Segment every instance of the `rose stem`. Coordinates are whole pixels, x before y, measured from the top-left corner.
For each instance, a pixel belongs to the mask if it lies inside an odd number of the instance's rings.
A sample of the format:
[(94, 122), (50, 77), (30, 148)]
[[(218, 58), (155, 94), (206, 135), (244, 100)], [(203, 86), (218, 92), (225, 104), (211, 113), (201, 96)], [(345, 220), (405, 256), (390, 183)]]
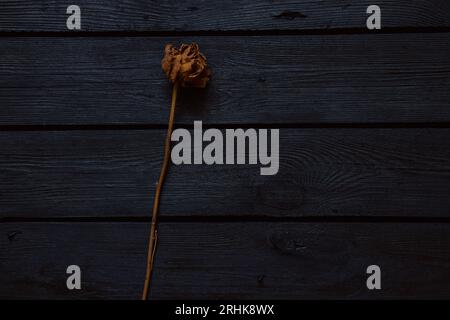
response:
[(173, 88), (171, 105), (168, 128), (164, 148), (164, 157), (159, 179), (156, 189), (153, 206), (151, 226), (148, 248), (146, 275), (143, 293), (142, 300), (147, 300), (152, 272), (157, 239), (157, 220), (160, 196), (169, 165), (170, 154), (171, 136), (172, 135), (174, 118), (178, 87), (178, 82), (175, 82)]

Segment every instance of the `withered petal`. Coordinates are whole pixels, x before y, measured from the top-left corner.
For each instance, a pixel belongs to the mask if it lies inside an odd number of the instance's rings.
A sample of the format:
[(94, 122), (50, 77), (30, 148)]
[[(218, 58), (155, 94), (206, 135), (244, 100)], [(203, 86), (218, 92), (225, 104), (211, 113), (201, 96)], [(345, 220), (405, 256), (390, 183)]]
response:
[(211, 74), (206, 61), (206, 57), (199, 51), (199, 46), (195, 43), (189, 44), (182, 44), (179, 49), (175, 48), (172, 44), (167, 44), (164, 49), (164, 56), (161, 63), (164, 72), (172, 83), (179, 82), (184, 87), (195, 87), (204, 88), (207, 84), (210, 78)]

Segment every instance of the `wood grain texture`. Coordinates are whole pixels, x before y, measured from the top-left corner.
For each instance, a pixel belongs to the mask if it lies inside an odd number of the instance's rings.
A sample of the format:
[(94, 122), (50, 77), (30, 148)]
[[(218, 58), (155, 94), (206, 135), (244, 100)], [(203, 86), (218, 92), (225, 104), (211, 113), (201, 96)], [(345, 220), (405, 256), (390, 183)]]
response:
[(319, 36), (252, 37), (114, 38), (4, 38), (0, 51), (0, 125), (29, 125), (166, 124), (171, 87), (161, 70), (162, 50), (166, 42), (182, 42), (197, 41), (209, 59), (213, 72), (213, 77), (209, 88), (203, 91), (181, 92), (175, 121), (180, 124), (192, 124), (192, 120), (202, 120), (208, 124), (297, 123), (422, 123), (450, 121), (450, 60), (448, 54), (450, 48), (449, 33), (435, 34), (394, 34)]
[[(450, 186), (450, 129), (437, 128), (395, 129), (378, 129), (311, 128), (307, 129), (280, 129), (280, 170), (276, 176), (260, 176), (260, 165), (172, 165), (163, 191), (160, 210), (162, 216), (271, 216), (275, 217), (336, 216), (448, 217), (450, 205), (448, 194)], [(154, 189), (161, 165), (164, 130), (99, 130), (95, 131), (38, 131), (0, 132), (1, 151), (0, 158), (0, 217), (132, 217), (149, 217)]]
[[(141, 0), (117, 0), (113, 1), (101, 0), (94, 1), (79, 0), (75, 3), (80, 6), (82, 14), (82, 31), (195, 31), (262, 30), (323, 30), (341, 28), (366, 28), (366, 8), (374, 2), (367, 0), (354, 1), (350, 0), (339, 1), (329, 0), (322, 1), (292, 0), (275, 1), (267, 0), (240, 0), (226, 1), (216, 0), (206, 1), (198, 0), (176, 1)], [(32, 1), (28, 0), (3, 0), (0, 15), (0, 31), (55, 31), (70, 32), (66, 27), (66, 9), (70, 3), (51, 0)], [(384, 28), (407, 27), (450, 27), (450, 3), (445, 0), (400, 0), (394, 1), (380, 0), (375, 3), (382, 8), (382, 24)]]
[[(287, 223), (265, 222), (237, 223), (161, 223), (155, 275), (151, 293), (153, 299), (287, 299), (336, 298), (340, 299), (435, 298), (447, 298), (450, 293), (448, 282), (450, 278), (450, 224), (349, 223)], [(0, 228), (0, 298), (35, 298), (78, 299), (82, 298), (139, 299), (144, 275), (145, 251), (148, 229), (148, 223), (1, 223)], [(70, 291), (66, 289), (66, 267), (72, 264), (78, 264), (82, 270), (82, 291)], [(379, 265), (382, 271), (382, 291), (369, 291), (366, 287), (366, 268), (372, 264)]]

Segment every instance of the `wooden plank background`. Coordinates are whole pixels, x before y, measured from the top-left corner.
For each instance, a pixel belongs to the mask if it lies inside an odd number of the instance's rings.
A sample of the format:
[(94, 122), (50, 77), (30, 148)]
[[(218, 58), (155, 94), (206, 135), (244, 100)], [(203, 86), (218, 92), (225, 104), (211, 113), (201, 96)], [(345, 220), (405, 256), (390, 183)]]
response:
[[(365, 0), (354, 1), (350, 0), (327, 0), (323, 1), (293, 0), (274, 1), (268, 0), (235, 0), (231, 1), (213, 0), (209, 1), (195, 0), (182, 1), (132, 0), (113, 1), (103, 0), (92, 1), (86, 0), (79, 0), (75, 3), (82, 8), (82, 22), (84, 31), (155, 31), (163, 32), (172, 31), (207, 31), (278, 30), (303, 30), (353, 28), (365, 29), (367, 7), (373, 4), (373, 1)], [(25, 0), (9, 0), (3, 2), (0, 17), (0, 31), (48, 31), (69, 32), (66, 27), (66, 8), (70, 4), (51, 0), (31, 1)], [(376, 4), (383, 8), (383, 26), (387, 28), (426, 27), (450, 27), (450, 3), (445, 0), (395, 0), (379, 0)]]
[(160, 67), (161, 51), (166, 42), (197, 41), (207, 56), (213, 71), (213, 80), (207, 90), (181, 95), (176, 120), (179, 124), (191, 124), (195, 119), (211, 124), (375, 123), (422, 123), (450, 121), (450, 60), (448, 54), (450, 48), (449, 33), (427, 34), (402, 34), (298, 36), (212, 37), (150, 37), (68, 38), (60, 37), (40, 38), (7, 38), (2, 41), (2, 58), (0, 62), (0, 97), (2, 104), (0, 111), (0, 125), (31, 125), (166, 124), (170, 93), (170, 86)]
[[(367, 1), (271, 1), (267, 0), (209, 1), (78, 0), (82, 13), (82, 31), (73, 32), (66, 29), (66, 3), (51, 1), (8, 0), (0, 3), (0, 298), (109, 299), (139, 299), (142, 289), (153, 192), (160, 169), (171, 87), (160, 68), (164, 43), (198, 42), (214, 72), (210, 86), (205, 91), (181, 92), (176, 117), (177, 126), (191, 128), (194, 120), (202, 120), (205, 127), (234, 128), (280, 128), (280, 172), (274, 176), (259, 176), (259, 165), (172, 166), (161, 198), (161, 221), (152, 299), (198, 298), (203, 299), (316, 299), (325, 298), (348, 299), (449, 298), (450, 146), (450, 2), (442, 0), (377, 1), (382, 10), (382, 31), (368, 31), (365, 26)], [(366, 287), (366, 267), (374, 263), (382, 268), (382, 291), (369, 291)], [(66, 290), (66, 267), (71, 264), (81, 265), (83, 290)]]
[[(448, 217), (450, 180), (450, 130), (446, 128), (406, 128), (402, 129), (372, 128), (314, 128), (302, 129), (282, 128), (280, 135), (280, 170), (275, 176), (260, 176), (260, 165), (173, 165), (162, 195), (161, 216), (271, 216), (275, 217), (330, 216)], [(14, 217), (18, 218), (105, 217), (148, 217), (152, 204), (152, 197), (159, 174), (165, 130), (126, 130), (40, 131), (0, 132), (0, 144), (4, 153), (0, 157), (1, 171), (0, 176), (0, 218)]]
[[(191, 298), (226, 299), (280, 299), (321, 298), (353, 299), (361, 298), (447, 298), (450, 292), (447, 282), (450, 269), (449, 236), (450, 224), (398, 223), (307, 223), (255, 222), (204, 223), (161, 223), (160, 228), (160, 242), (151, 299)], [(0, 261), (3, 271), (0, 275), (0, 298), (85, 298), (123, 299), (140, 297), (144, 271), (147, 224), (117, 222), (75, 223), (22, 223), (1, 223), (0, 231), (2, 235), (0, 242)], [(65, 267), (76, 262), (83, 270), (83, 290), (70, 292), (65, 286)], [(384, 270), (382, 291), (367, 291), (365, 268), (375, 262)]]

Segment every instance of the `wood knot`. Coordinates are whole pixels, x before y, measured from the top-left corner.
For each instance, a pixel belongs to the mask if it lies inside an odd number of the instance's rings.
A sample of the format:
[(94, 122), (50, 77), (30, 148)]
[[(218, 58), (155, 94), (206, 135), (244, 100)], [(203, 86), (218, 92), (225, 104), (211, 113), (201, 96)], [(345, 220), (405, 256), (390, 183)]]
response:
[(263, 286), (265, 277), (267, 276), (263, 275), (258, 275), (257, 280), (257, 282), (259, 286)]
[[(257, 187), (256, 195), (259, 203), (268, 207), (282, 211), (286, 211), (286, 215), (290, 211), (297, 210), (302, 204), (304, 200), (304, 188), (301, 181), (296, 178), (286, 173), (280, 173), (277, 175), (266, 178), (262, 184)], [(272, 186), (283, 186), (283, 188), (275, 188)]]
[(301, 12), (295, 11), (286, 10), (277, 15), (273, 16), (276, 19), (280, 19), (293, 20), (297, 18), (306, 18), (307, 16)]
[(302, 253), (307, 247), (303, 240), (299, 239), (293, 235), (288, 231), (282, 232), (275, 232), (270, 235), (269, 240), (273, 247), (279, 251), (284, 254), (290, 255), (294, 255)]
[(22, 232), (20, 231), (12, 231), (14, 232), (10, 232), (7, 236), (9, 241), (13, 241), (16, 240), (16, 236), (20, 234), (22, 234)]
[(261, 76), (260, 78), (259, 76), (257, 82), (260, 83), (265, 83), (266, 82), (266, 78)]

